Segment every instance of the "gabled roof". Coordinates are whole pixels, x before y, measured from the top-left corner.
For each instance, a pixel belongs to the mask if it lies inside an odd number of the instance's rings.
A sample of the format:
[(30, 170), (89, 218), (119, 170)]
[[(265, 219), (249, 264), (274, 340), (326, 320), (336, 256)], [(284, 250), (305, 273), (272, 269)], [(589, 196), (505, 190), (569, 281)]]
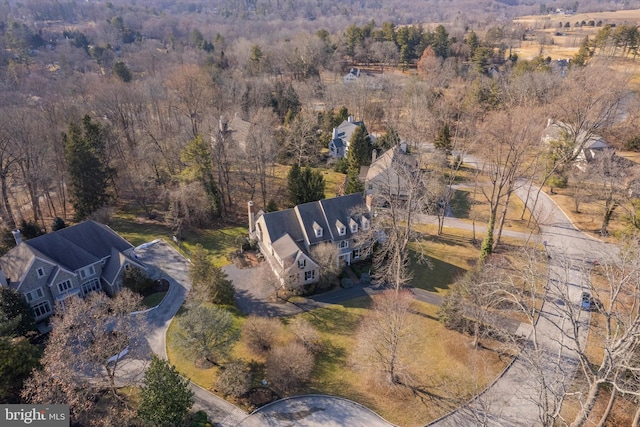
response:
[(267, 233), (272, 244), (286, 234), (288, 234), (295, 241), (304, 241), (304, 235), (302, 230), (300, 227), (295, 211), (292, 209), (265, 213), (262, 217), (265, 222), (266, 228), (265, 232)]
[[(322, 211), (322, 208), (319, 202), (312, 202), (298, 205), (294, 209), (296, 212), (309, 245), (313, 245), (324, 241), (331, 240), (330, 228)], [(314, 223), (317, 223), (323, 230), (322, 236), (316, 238)]]
[(85, 222), (28, 240), (24, 244), (36, 249), (56, 263), (73, 271), (94, 263), (111, 255), (112, 247), (121, 252), (133, 249), (132, 245), (107, 226), (93, 221), (85, 221)]
[[(366, 205), (363, 197), (361, 193), (356, 193), (338, 197), (322, 200), (318, 202), (322, 207), (327, 223), (332, 224), (348, 222), (352, 218), (361, 216)], [(333, 240), (337, 241), (350, 238), (352, 235), (350, 227), (346, 227), (346, 234), (340, 237), (335, 227), (329, 227)]]
[(6, 277), (10, 278), (12, 282), (21, 282), (36, 258), (60, 267), (71, 272), (76, 271), (110, 256), (113, 248), (119, 252), (126, 252), (134, 247), (107, 226), (93, 221), (87, 221), (82, 223), (54, 232), (37, 237), (21, 243), (0, 258), (0, 265)]
[(251, 127), (251, 123), (242, 119), (236, 115), (230, 122), (228, 125), (227, 132), (240, 148), (246, 149), (248, 139)]
[(357, 128), (365, 124), (361, 121), (354, 121), (344, 120), (339, 126), (335, 128), (335, 132), (336, 138), (333, 140), (338, 139), (342, 140), (344, 144), (348, 146), (351, 140), (353, 134)]
[(112, 285), (127, 262), (135, 264), (140, 267), (144, 268), (142, 265), (135, 261), (116, 249), (112, 247), (111, 255), (108, 261), (104, 267), (102, 273), (102, 278)]
[(295, 257), (300, 250), (300, 248), (292, 238), (289, 234), (285, 234), (272, 244), (273, 249), (278, 255), (282, 261), (290, 257)]
[(366, 172), (365, 181), (370, 181), (383, 174), (391, 174), (388, 178), (392, 178), (397, 174), (394, 169), (394, 165), (399, 165), (399, 166), (417, 170), (418, 168), (418, 162), (416, 158), (410, 154), (403, 152), (399, 145), (388, 150), (373, 161), (369, 167), (365, 170), (361, 170), (364, 176)]

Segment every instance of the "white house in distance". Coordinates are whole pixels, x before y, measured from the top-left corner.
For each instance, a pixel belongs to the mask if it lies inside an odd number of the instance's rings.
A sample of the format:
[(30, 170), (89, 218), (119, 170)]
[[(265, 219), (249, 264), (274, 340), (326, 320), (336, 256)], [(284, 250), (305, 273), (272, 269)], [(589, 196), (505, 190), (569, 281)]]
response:
[(302, 204), (290, 209), (260, 214), (256, 220), (253, 213), (253, 204), (249, 201), (249, 229), (251, 237), (256, 238), (260, 249), (278, 278), (289, 287), (301, 286), (317, 282), (319, 278), (319, 267), (310, 254), (314, 246), (327, 242), (336, 245), (339, 250), (339, 259), (348, 265), (357, 260), (368, 256), (368, 247), (364, 238), (358, 238), (371, 228), (369, 213), (362, 194), (358, 193)]
[(144, 265), (135, 259), (133, 246), (107, 226), (93, 221), (88, 221), (25, 241), (21, 239), (19, 230), (15, 230), (16, 246), (0, 258), (0, 286), (6, 286), (16, 289), (25, 296), (32, 308), (36, 321), (40, 321), (52, 315), (56, 304), (63, 304), (66, 299), (75, 296), (84, 296), (94, 291), (104, 290), (110, 296), (121, 289), (124, 270), (130, 266), (146, 269)]
[[(329, 144), (329, 151), (332, 157), (337, 158), (342, 158), (347, 156), (348, 150), (353, 134), (357, 128), (361, 126), (364, 127), (364, 123), (361, 121), (355, 121), (353, 116), (349, 116), (347, 120), (342, 122), (339, 126), (333, 129), (332, 138)], [(373, 137), (369, 134), (372, 144), (373, 142)]]

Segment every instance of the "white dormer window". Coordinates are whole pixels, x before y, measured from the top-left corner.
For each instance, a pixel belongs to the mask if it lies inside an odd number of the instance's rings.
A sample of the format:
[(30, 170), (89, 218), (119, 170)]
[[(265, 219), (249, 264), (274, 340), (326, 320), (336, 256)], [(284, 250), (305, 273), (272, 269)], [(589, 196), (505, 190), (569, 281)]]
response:
[(361, 225), (363, 230), (368, 230), (369, 228), (369, 219), (363, 216), (361, 220)]
[(344, 236), (346, 233), (346, 226), (339, 220), (337, 220), (336, 223), (336, 228), (340, 236)]
[(298, 261), (298, 268), (301, 269), (305, 268), (306, 266), (306, 259), (301, 259), (299, 260)]
[(352, 233), (356, 233), (358, 230), (358, 224), (352, 217), (349, 222), (350, 226), (350, 229)]
[(323, 236), (323, 230), (321, 226), (316, 222), (314, 221), (313, 225), (312, 226), (316, 235), (314, 236), (318, 238)]
[(45, 272), (43, 268), (39, 267), (38, 269), (37, 267), (37, 274), (39, 278), (44, 276), (45, 274)]

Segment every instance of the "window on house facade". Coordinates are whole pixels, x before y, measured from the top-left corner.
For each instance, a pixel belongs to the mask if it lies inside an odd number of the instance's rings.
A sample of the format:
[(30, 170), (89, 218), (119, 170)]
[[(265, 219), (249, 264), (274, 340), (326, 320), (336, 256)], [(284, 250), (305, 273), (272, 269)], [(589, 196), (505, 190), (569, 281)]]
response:
[(38, 318), (42, 317), (50, 313), (51, 311), (51, 307), (48, 301), (44, 301), (40, 303), (33, 306), (32, 309), (35, 317)]
[(45, 272), (43, 268), (39, 267), (38, 269), (37, 267), (37, 274), (39, 278), (44, 276), (45, 274)]
[(31, 302), (39, 299), (43, 297), (44, 297), (44, 293), (42, 289), (43, 288), (38, 288), (24, 294), (28, 302)]
[(83, 279), (87, 277), (89, 277), (95, 274), (95, 270), (93, 266), (90, 266), (80, 270), (80, 277)]
[(356, 259), (360, 258), (361, 254), (361, 249), (359, 248), (357, 248), (353, 250), (353, 258)]
[(339, 249), (349, 248), (349, 244), (348, 240), (343, 240), (339, 242), (337, 246), (338, 246)]
[(305, 274), (305, 281), (313, 280), (315, 277), (315, 270), (310, 270), (312, 271), (306, 271)]
[(91, 292), (101, 290), (101, 287), (100, 282), (98, 279), (94, 279), (90, 281), (85, 283), (81, 285), (82, 293), (83, 295), (87, 295)]
[(73, 286), (71, 282), (72, 281), (68, 279), (60, 283), (58, 283), (58, 289), (60, 293), (61, 293), (73, 288)]
[(302, 269), (306, 267), (306, 259), (302, 259), (298, 260), (298, 268)]

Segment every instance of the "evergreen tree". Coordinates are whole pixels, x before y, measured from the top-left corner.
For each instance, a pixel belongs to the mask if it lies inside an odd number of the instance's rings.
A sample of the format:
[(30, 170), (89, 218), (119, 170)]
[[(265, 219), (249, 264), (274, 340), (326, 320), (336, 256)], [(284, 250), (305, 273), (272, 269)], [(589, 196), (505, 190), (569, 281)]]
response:
[(590, 41), (588, 36), (585, 36), (578, 51), (574, 56), (571, 64), (577, 66), (585, 66), (590, 58), (592, 57), (593, 53), (591, 48), (592, 44)]
[(130, 82), (132, 80), (133, 76), (130, 70), (127, 66), (123, 61), (116, 61), (113, 66), (113, 74), (117, 77), (122, 81), (126, 83)]
[(21, 293), (11, 288), (0, 286), (0, 335), (11, 337), (22, 336), (35, 329), (35, 324), (32, 309)]
[(321, 172), (313, 170), (309, 166), (302, 169), (295, 163), (291, 168), (288, 175), (288, 180), (289, 200), (294, 205), (316, 201), (324, 198), (325, 182)]
[(189, 381), (180, 376), (175, 367), (153, 355), (150, 366), (145, 373), (140, 394), (140, 403), (138, 407), (138, 415), (144, 420), (157, 425), (179, 425), (194, 403), (193, 393), (189, 387)]
[(212, 154), (208, 146), (204, 142), (201, 135), (199, 135), (187, 145), (181, 154), (181, 159), (187, 166), (183, 172), (183, 177), (189, 180), (193, 179), (200, 181), (209, 199), (211, 212), (215, 216), (220, 216), (222, 211), (222, 202), (220, 193), (214, 177), (213, 162)]
[(349, 194), (353, 193), (362, 192), (364, 188), (359, 178), (360, 168), (362, 165), (370, 165), (372, 149), (368, 135), (362, 126), (359, 126), (354, 132), (351, 139), (347, 155), (347, 161), (348, 165), (347, 170), (347, 183), (345, 189), (345, 193)]
[(110, 186), (114, 170), (109, 167), (105, 152), (106, 136), (106, 131), (98, 122), (94, 123), (88, 115), (83, 118), (83, 128), (73, 123), (69, 124), (68, 132), (64, 137), (65, 156), (70, 182), (71, 197), (77, 220), (81, 220), (112, 201)]
[(438, 133), (437, 137), (434, 143), (435, 148), (444, 151), (447, 155), (451, 155), (452, 145), (450, 130), (448, 123), (445, 123), (440, 129)]

